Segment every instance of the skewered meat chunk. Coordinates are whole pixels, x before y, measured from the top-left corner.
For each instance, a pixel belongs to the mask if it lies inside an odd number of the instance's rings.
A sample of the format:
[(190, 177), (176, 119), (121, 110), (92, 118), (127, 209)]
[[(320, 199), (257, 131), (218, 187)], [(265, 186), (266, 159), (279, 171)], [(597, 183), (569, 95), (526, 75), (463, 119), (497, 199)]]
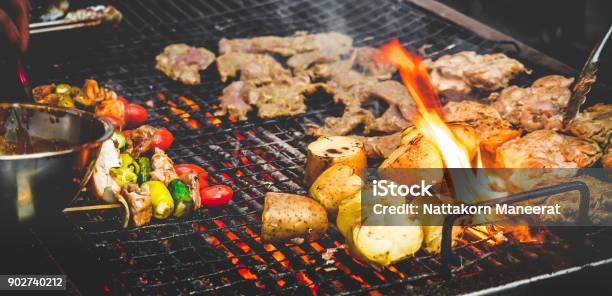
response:
[(477, 137), (482, 148), (486, 151), (493, 154), (500, 145), (521, 135), (521, 131), (512, 128), (510, 122), (502, 119), (498, 112), (491, 106), (468, 100), (459, 102), (449, 102), (443, 108), (444, 117), (446, 121), (460, 121), (468, 123), (475, 128)]
[(343, 113), (341, 117), (329, 117), (325, 118), (325, 123), (323, 128), (315, 124), (306, 124), (306, 134), (313, 136), (338, 136), (345, 135), (351, 132), (352, 130), (365, 123), (366, 125), (374, 119), (374, 116), (368, 111), (361, 108), (350, 107)]
[(585, 109), (584, 111), (580, 113), (574, 121), (570, 124), (568, 128), (570, 132), (577, 136), (595, 141), (602, 145), (606, 144), (612, 133), (612, 104), (602, 104), (600, 103)]
[(173, 180), (178, 178), (178, 176), (174, 169), (174, 164), (172, 160), (168, 157), (164, 151), (158, 148), (155, 148), (155, 151), (151, 159), (153, 171), (150, 174), (151, 180), (155, 180), (160, 181), (167, 185)]
[(252, 110), (251, 106), (245, 102), (251, 85), (250, 83), (241, 81), (235, 81), (225, 88), (221, 97), (219, 97), (221, 109), (214, 114), (218, 116), (228, 114), (240, 120), (247, 120), (247, 113)]
[(198, 174), (191, 172), (186, 172), (179, 176), (179, 177), (182, 182), (188, 185), (189, 189), (193, 202), (194, 210), (200, 208), (201, 206), (200, 186)]
[(571, 136), (564, 135), (550, 130), (539, 130), (530, 133), (520, 138), (514, 139), (503, 144), (497, 150), (497, 160), (506, 168), (580, 168), (589, 167), (599, 159), (601, 155), (601, 150), (595, 142)]
[(519, 73), (525, 71), (524, 65), (514, 59), (508, 57), (501, 53), (481, 55), (471, 51), (463, 51), (455, 54), (442, 56), (435, 61), (425, 60), (424, 63), (429, 70), (432, 83), (440, 95), (448, 98), (463, 97), (468, 94), (473, 90), (477, 90), (492, 91), (507, 86), (510, 79)]
[(273, 36), (264, 36), (252, 38), (228, 39), (222, 38), (219, 42), (219, 53), (224, 54), (230, 52), (259, 53), (274, 53), (286, 56), (294, 55), (298, 53), (325, 49), (330, 47), (330, 44), (348, 48), (352, 47), (352, 38), (346, 35), (340, 33), (334, 32), (314, 34), (308, 34), (304, 32), (298, 32), (294, 35), (285, 37)]
[(515, 125), (519, 125), (529, 131), (541, 129), (560, 129), (562, 121), (563, 113), (568, 103), (571, 94), (569, 87), (574, 78), (567, 78), (557, 75), (549, 75), (541, 78), (535, 81), (531, 87), (523, 88), (516, 86), (512, 86), (505, 89), (498, 93), (492, 94), (490, 98), (496, 100), (492, 105), (500, 114), (503, 118)]
[(133, 183), (128, 183), (123, 186), (121, 194), (128, 202), (132, 223), (137, 227), (147, 225), (150, 223), (152, 215), (152, 205), (150, 193), (147, 186), (140, 188), (137, 184)]
[[(588, 186), (590, 194), (590, 201), (588, 213), (592, 223), (602, 225), (612, 222), (612, 187), (609, 182), (600, 180), (594, 177), (586, 175), (582, 175), (567, 181), (579, 181), (584, 182)], [(558, 222), (575, 223), (578, 216), (579, 202), (579, 194), (576, 190), (551, 196), (545, 200), (544, 205), (554, 206), (559, 203), (561, 214), (543, 214), (540, 218), (546, 222)]]
[(199, 47), (192, 47), (186, 44), (172, 44), (165, 47), (163, 52), (156, 57), (156, 68), (172, 79), (190, 85), (196, 85), (201, 83), (200, 70), (204, 70), (215, 60), (215, 55), (207, 49)]
[(143, 154), (148, 153), (146, 152), (150, 151), (154, 135), (157, 129), (151, 126), (147, 125), (143, 125), (133, 130), (129, 137), (126, 138), (126, 152), (135, 159), (139, 158)]
[(236, 52), (230, 52), (217, 57), (217, 67), (222, 81), (226, 81), (228, 77), (235, 77), (240, 71), (240, 80), (245, 81), (250, 81), (254, 83), (266, 83), (275, 80), (285, 78), (291, 76), (290, 71), (286, 69), (277, 61), (272, 57), (268, 55)]

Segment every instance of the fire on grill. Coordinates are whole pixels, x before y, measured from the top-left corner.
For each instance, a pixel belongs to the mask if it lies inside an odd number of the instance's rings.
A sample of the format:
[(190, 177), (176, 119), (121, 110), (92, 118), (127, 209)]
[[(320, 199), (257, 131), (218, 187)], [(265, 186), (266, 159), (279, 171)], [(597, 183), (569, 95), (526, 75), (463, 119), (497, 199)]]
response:
[[(473, 203), (486, 201), (553, 183), (572, 180), (572, 176), (540, 176), (528, 184), (517, 181), (514, 174), (505, 178), (482, 179), (482, 171), (469, 168), (585, 168), (591, 166), (602, 157), (601, 138), (593, 135), (588, 136), (585, 128), (579, 128), (587, 121), (598, 126), (600, 130), (591, 134), (604, 134), (607, 140), (612, 130), (612, 117), (592, 114), (596, 110), (605, 113), (609, 105), (598, 105), (588, 110), (565, 131), (561, 130), (561, 117), (569, 99), (571, 79), (553, 75), (540, 78), (529, 88), (508, 87), (490, 96), (493, 104), (473, 100), (470, 96), (473, 88), (483, 91), (500, 90), (517, 73), (526, 70), (522, 64), (503, 55), (478, 55), (472, 52), (465, 52), (425, 62), (401, 47), (397, 40), (376, 51), (376, 61), (382, 65), (389, 63), (398, 69), (408, 91), (403, 95), (401, 91), (389, 92), (395, 85), (393, 80), (377, 82), (378, 78), (346, 68), (336, 75), (359, 77), (356, 83), (341, 91), (343, 96), (333, 98), (346, 106), (342, 118), (327, 118), (325, 127), (309, 127), (312, 134), (322, 136), (309, 145), (305, 174), (305, 184), (310, 187), (309, 195), (324, 207), (305, 206), (296, 201), (281, 214), (273, 210), (274, 199), (267, 196), (263, 214), (262, 238), (268, 241), (279, 241), (280, 237), (273, 239), (276, 233), (294, 233), (283, 240), (302, 241), (321, 227), (319, 218), (326, 209), (345, 238), (352, 254), (378, 269), (413, 255), (422, 248), (431, 254), (441, 251), (442, 227), (427, 221), (421, 221), (425, 226), (374, 226), (362, 225), (370, 217), (361, 217), (361, 173), (365, 166), (364, 137), (343, 136), (365, 122), (366, 132), (370, 121), (376, 122), (394, 112), (404, 122), (388, 132), (404, 131), (391, 145), (390, 151), (379, 168), (461, 168), (466, 170), (449, 170), (448, 176), (441, 170), (427, 177), (440, 184), (447, 176), (455, 185), (454, 194), (463, 198), (450, 203)], [(464, 227), (454, 226), (452, 234), (455, 239), (464, 233), (495, 244), (506, 242), (504, 232), (525, 242), (541, 242), (541, 237), (525, 226), (484, 226)], [(361, 110), (361, 103), (373, 95), (385, 99), (391, 107), (379, 118), (359, 115), (355, 110)], [(546, 219), (564, 219), (579, 211), (565, 210), (566, 215), (557, 217), (552, 212), (559, 211), (552, 198), (535, 211)], [(590, 216), (600, 223), (609, 217), (609, 200), (604, 197), (590, 209)], [(325, 85), (334, 95), (339, 93), (333, 77)], [(583, 176), (573, 180), (585, 180), (588, 185), (603, 181)], [(400, 182), (411, 177), (399, 174), (388, 178)], [(443, 108), (437, 94), (443, 95), (450, 100)], [(389, 83), (378, 92), (369, 92), (383, 83)], [(391, 198), (387, 204), (400, 204), (399, 200)], [(559, 196), (566, 204), (573, 198)], [(594, 196), (608, 196), (597, 191)], [(315, 64), (314, 69), (325, 67)], [(339, 66), (329, 66), (339, 71)], [(590, 121), (585, 117), (598, 118)]]

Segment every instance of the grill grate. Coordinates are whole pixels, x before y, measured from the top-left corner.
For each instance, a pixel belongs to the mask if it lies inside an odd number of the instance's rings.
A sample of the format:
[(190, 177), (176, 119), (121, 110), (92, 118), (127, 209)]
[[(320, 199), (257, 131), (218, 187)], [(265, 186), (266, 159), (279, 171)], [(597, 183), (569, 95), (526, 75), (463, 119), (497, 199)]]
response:
[[(428, 51), (441, 54), (465, 50), (476, 50), (483, 53), (503, 51), (512, 55), (511, 46), (484, 39), (403, 1), (293, 1), (289, 0), (241, 1), (133, 0), (110, 2), (124, 12), (124, 22), (114, 31), (103, 30), (95, 35), (80, 32), (79, 46), (44, 47), (46, 52), (33, 52), (32, 63), (37, 71), (32, 77), (36, 84), (58, 81), (79, 83), (85, 78), (92, 77), (138, 103), (151, 105), (149, 124), (165, 126), (175, 134), (175, 143), (168, 153), (176, 163), (198, 163), (209, 171), (212, 182), (231, 186), (236, 193), (230, 205), (215, 209), (203, 209), (186, 218), (157, 221), (146, 227), (123, 229), (116, 211), (75, 213), (68, 216), (87, 243), (106, 264), (115, 277), (110, 289), (142, 294), (202, 294), (206, 293), (241, 294), (319, 293), (324, 294), (357, 294), (375, 290), (385, 292), (395, 291), (434, 294), (450, 289), (454, 291), (470, 291), (478, 288), (463, 282), (458, 286), (440, 276), (440, 257), (422, 254), (379, 272), (352, 258), (342, 248), (344, 240), (334, 227), (324, 239), (298, 246), (262, 244), (259, 237), (263, 195), (267, 190), (306, 194), (301, 184), (306, 146), (311, 139), (305, 138), (302, 127), (305, 122), (321, 123), (324, 117), (339, 114), (341, 107), (334, 106), (325, 95), (315, 95), (308, 98), (308, 113), (293, 117), (265, 121), (252, 117), (245, 123), (235, 123), (230, 118), (212, 116), (218, 107), (216, 97), (225, 85), (220, 83), (214, 66), (203, 72), (203, 85), (189, 87), (170, 80), (154, 69), (154, 57), (169, 43), (183, 42), (217, 51), (217, 41), (222, 37), (250, 37), (269, 34), (287, 35), (300, 30), (315, 32), (342, 31), (354, 37), (356, 45), (378, 46), (396, 36), (406, 45), (417, 49), (426, 44), (431, 46)], [(452, 267), (456, 276), (470, 276), (485, 270), (507, 266), (520, 271), (518, 278), (528, 276), (527, 270), (542, 273), (541, 266), (551, 267), (546, 272), (606, 257), (606, 253), (594, 253), (575, 262), (552, 262), (551, 254), (569, 255), (576, 251), (563, 244), (489, 246), (485, 240), (467, 240), (455, 249), (460, 261)], [(56, 35), (42, 42), (75, 39), (71, 36)], [(535, 77), (548, 73), (546, 69), (533, 67)], [(514, 279), (509, 270), (500, 284)], [(527, 84), (530, 78), (521, 76), (516, 83)], [(546, 242), (558, 242), (562, 239), (555, 236)]]

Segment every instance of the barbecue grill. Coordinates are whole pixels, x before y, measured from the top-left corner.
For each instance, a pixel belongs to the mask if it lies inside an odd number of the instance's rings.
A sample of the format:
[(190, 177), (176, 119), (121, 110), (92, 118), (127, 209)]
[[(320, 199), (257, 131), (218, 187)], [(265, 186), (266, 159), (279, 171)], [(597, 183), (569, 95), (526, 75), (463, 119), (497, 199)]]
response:
[[(124, 13), (124, 21), (117, 29), (49, 35), (36, 40), (31, 59), (33, 85), (61, 81), (78, 84), (86, 78), (93, 78), (138, 103), (149, 106), (149, 124), (167, 127), (176, 137), (168, 154), (177, 163), (197, 163), (208, 170), (212, 182), (230, 186), (235, 192), (234, 199), (225, 207), (200, 210), (186, 218), (155, 221), (146, 227), (122, 229), (117, 210), (65, 214), (71, 229), (79, 238), (73, 245), (87, 261), (57, 259), (57, 264), (70, 271), (70, 261), (82, 262), (78, 269), (106, 276), (69, 275), (80, 290), (94, 293), (171, 294), (378, 294), (451, 294), (477, 291), (484, 293), (515, 288), (527, 283), (612, 261), (612, 231), (599, 228), (566, 228), (540, 231), (546, 238), (542, 244), (519, 243), (510, 236), (507, 244), (491, 245), (488, 238), (462, 240), (443, 261), (441, 255), (418, 254), (379, 272), (348, 255), (344, 249), (344, 239), (334, 227), (320, 240), (299, 245), (263, 244), (259, 236), (264, 192), (271, 191), (307, 194), (302, 182), (306, 146), (312, 140), (304, 135), (304, 123), (321, 123), (326, 116), (338, 116), (342, 109), (321, 93), (307, 98), (308, 112), (294, 117), (261, 121), (253, 115), (245, 123), (214, 115), (223, 86), (214, 67), (203, 72), (201, 86), (185, 86), (169, 79), (154, 69), (154, 58), (167, 44), (182, 42), (211, 49), (216, 52), (218, 39), (275, 35), (290, 35), (297, 31), (321, 32), (340, 31), (353, 37), (357, 46), (379, 46), (396, 36), (406, 46), (416, 49), (426, 46), (426, 53), (433, 57), (464, 50), (474, 50), (481, 53), (504, 52), (523, 61), (533, 72), (514, 81), (525, 86), (536, 77), (552, 73), (572, 75), (572, 69), (530, 48), (434, 2), (422, 0), (346, 1), (293, 1), (289, 0), (243, 1), (132, 0), (108, 2)], [(84, 193), (72, 202), (72, 206), (87, 204), (88, 196)], [(58, 40), (67, 46), (53, 47), (39, 45)], [(371, 108), (380, 115), (385, 107), (372, 104)], [(93, 1), (82, 1), (77, 5), (92, 5)]]

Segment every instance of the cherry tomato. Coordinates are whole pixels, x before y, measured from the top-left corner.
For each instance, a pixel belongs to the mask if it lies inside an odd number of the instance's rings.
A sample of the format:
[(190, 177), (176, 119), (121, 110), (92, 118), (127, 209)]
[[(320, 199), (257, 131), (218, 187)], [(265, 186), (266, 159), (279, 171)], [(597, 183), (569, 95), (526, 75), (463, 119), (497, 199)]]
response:
[(204, 189), (200, 191), (202, 206), (207, 207), (215, 207), (224, 205), (228, 203), (231, 199), (233, 195), (233, 191), (230, 187), (223, 185), (214, 185)]
[(166, 150), (170, 147), (174, 139), (174, 138), (171, 132), (164, 128), (159, 128), (155, 133), (153, 137), (152, 145), (152, 148), (159, 148), (165, 151)]
[(206, 171), (201, 167), (197, 165), (193, 164), (178, 164), (173, 167), (179, 176), (183, 174), (188, 172), (192, 172), (197, 174), (199, 178), (198, 180), (199, 182), (200, 190), (201, 190), (209, 186), (207, 182), (208, 172)]
[(122, 124), (121, 120), (115, 117), (111, 116), (99, 116), (99, 118), (106, 121), (110, 123), (114, 126), (115, 130), (120, 130)]
[(142, 125), (146, 121), (148, 117), (148, 113), (146, 109), (143, 107), (139, 105), (135, 104), (128, 104), (124, 107), (126, 108), (125, 117), (126, 124), (130, 125), (131, 126), (138, 126)]
[(129, 103), (127, 99), (121, 96), (117, 96), (117, 100), (121, 101), (123, 104), (127, 106)]

